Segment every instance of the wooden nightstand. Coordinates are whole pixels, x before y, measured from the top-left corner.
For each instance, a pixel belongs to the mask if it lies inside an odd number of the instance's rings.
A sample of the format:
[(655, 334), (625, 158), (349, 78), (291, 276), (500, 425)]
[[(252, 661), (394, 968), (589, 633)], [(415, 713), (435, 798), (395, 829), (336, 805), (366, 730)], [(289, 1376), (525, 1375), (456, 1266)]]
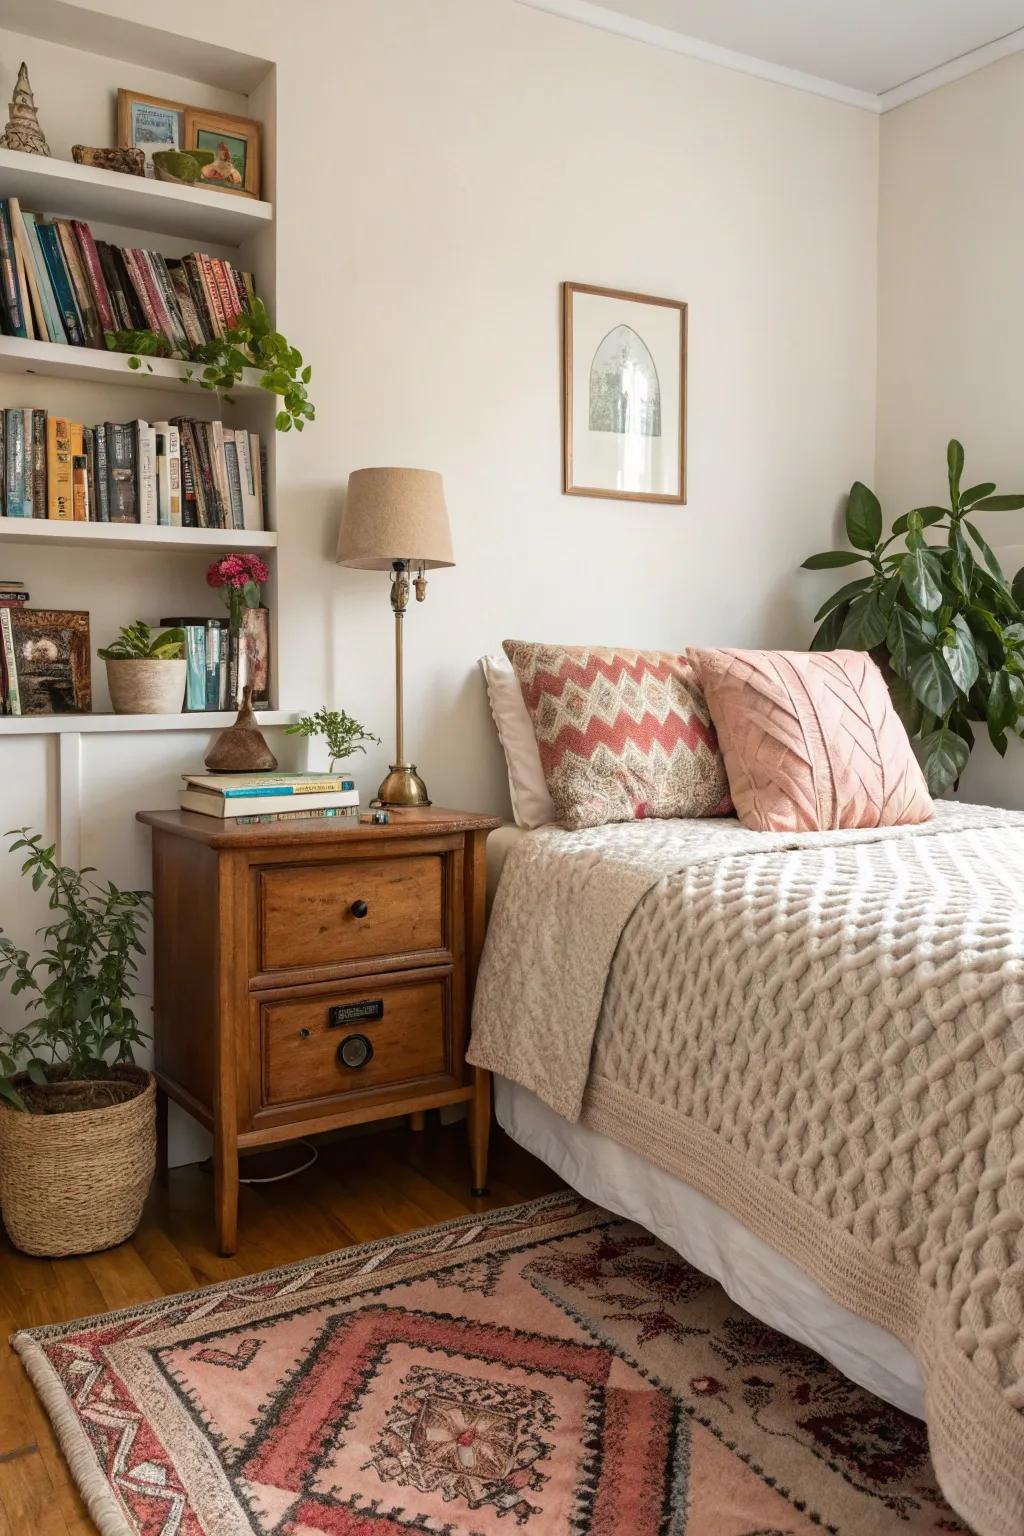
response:
[(471, 998), (484, 933), (486, 836), (498, 819), (429, 808), (394, 812), (387, 827), (325, 820), (240, 826), (182, 811), (139, 812), (138, 819), (152, 827), (155, 906), (155, 1050), (161, 1166), (166, 1169), (166, 1101), (170, 1097), (213, 1132), (217, 1232), (220, 1252), (230, 1255), (237, 1245), (238, 1152), (344, 1126), (467, 1102), (473, 1191), (482, 1192), (486, 1182), (490, 1119), (490, 1075), (464, 1063)]

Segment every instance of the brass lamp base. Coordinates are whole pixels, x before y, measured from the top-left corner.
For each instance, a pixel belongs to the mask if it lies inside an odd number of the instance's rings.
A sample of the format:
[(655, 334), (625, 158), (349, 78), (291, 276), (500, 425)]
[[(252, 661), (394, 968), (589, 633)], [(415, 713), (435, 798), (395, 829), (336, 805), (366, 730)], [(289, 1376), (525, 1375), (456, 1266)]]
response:
[(416, 771), (416, 764), (399, 763), (390, 765), (390, 771), (379, 787), (377, 801), (383, 807), (407, 807), (427, 806), (431, 804), (425, 784)]

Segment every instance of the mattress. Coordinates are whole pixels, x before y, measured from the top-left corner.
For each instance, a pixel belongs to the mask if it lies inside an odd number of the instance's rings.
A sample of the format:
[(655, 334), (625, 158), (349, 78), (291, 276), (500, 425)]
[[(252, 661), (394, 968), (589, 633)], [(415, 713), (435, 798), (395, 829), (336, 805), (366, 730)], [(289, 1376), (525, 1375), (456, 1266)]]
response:
[[(924, 1418), (922, 1379), (913, 1355), (888, 1332), (861, 1319), (831, 1299), (813, 1279), (698, 1191), (586, 1125), (565, 1120), (525, 1088), (495, 1075), (495, 1108), (498, 1121), (511, 1138), (553, 1169), (572, 1188), (604, 1208), (640, 1223), (702, 1272), (717, 1280), (734, 1301), (765, 1323), (818, 1352), (859, 1385), (914, 1416)], [(525, 836), (520, 828), (501, 828), (489, 841), (509, 831)]]

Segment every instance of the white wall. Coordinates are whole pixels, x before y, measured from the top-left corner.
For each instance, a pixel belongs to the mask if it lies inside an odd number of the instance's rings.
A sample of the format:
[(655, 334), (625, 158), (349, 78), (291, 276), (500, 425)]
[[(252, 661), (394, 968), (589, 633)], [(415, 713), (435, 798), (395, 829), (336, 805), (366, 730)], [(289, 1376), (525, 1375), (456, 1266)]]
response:
[[(344, 706), (386, 739), (358, 774), (369, 794), (387, 764), (393, 715), (387, 578), (336, 568), (332, 551), (346, 475), (360, 465), (395, 463), (438, 468), (445, 474), (458, 566), (437, 574), (407, 622), (407, 738), (437, 802), (505, 812), (508, 793), (475, 659), (508, 636), (675, 647), (697, 642), (806, 644), (812, 612), (829, 581), (797, 572), (802, 557), (826, 542), (845, 488), (875, 461), (877, 120), (868, 114), (571, 24), (505, 0), (291, 0), (178, 0), (174, 27), (276, 61), (278, 322), (312, 362), (319, 421), (302, 436), (279, 440), (280, 707)], [(560, 495), (560, 282), (567, 278), (683, 299), (690, 303), (689, 506), (654, 507)], [(84, 856), (122, 882), (146, 879), (147, 839), (131, 816), (137, 805), (167, 803), (177, 774), (200, 756), (203, 738), (171, 735), (86, 742)], [(60, 152), (73, 137), (101, 143), (112, 82), (200, 101), (200, 88), (106, 64), (16, 37), (0, 49), (5, 76), (28, 57), (42, 120)], [(3, 743), (2, 823), (54, 827), (54, 742)], [(167, 27), (164, 0), (90, 0), (89, 9)], [(0, 857), (0, 920), (26, 934), (31, 920)], [(127, 560), (110, 581), (133, 583), (140, 568)]]
[[(944, 446), (955, 435), (965, 444), (968, 484), (992, 479), (1005, 491), (1024, 491), (1024, 435), (1020, 378), (1024, 348), (1024, 204), (1021, 194), (1020, 147), (1024, 139), (1024, 55), (1018, 54), (883, 116), (881, 124), (879, 280), (878, 488), (891, 514), (947, 498)], [(1004, 762), (991, 750), (981, 726), (981, 738), (961, 788), (966, 798), (1024, 808), (1024, 747), (1015, 740)], [(1024, 513), (979, 513), (978, 522), (1010, 573), (1024, 565)]]

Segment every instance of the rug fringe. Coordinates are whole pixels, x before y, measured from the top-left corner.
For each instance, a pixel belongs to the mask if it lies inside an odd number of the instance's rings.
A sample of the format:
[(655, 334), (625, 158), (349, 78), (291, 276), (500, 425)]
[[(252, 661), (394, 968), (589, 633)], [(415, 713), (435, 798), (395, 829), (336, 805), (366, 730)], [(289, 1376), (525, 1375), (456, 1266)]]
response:
[(11, 1337), (11, 1345), (21, 1358), (24, 1368), (46, 1411), (74, 1480), (100, 1536), (136, 1536), (124, 1515), (108, 1483), (95, 1451), (70, 1402), (63, 1385), (40, 1345), (25, 1331), (19, 1331)]

